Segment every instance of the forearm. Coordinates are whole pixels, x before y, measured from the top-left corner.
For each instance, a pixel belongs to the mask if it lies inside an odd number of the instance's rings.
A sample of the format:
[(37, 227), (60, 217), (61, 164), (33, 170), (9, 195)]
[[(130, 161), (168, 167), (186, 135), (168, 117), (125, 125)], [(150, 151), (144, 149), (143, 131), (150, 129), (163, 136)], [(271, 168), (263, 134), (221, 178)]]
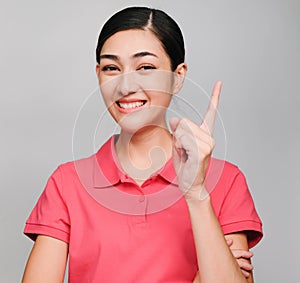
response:
[(246, 283), (248, 282), (243, 275), (237, 262), (233, 256), (227, 244), (219, 224), (212, 207), (209, 196), (203, 200), (191, 199), (187, 200), (194, 237), (196, 249), (198, 264), (200, 279), (200, 283), (221, 283)]

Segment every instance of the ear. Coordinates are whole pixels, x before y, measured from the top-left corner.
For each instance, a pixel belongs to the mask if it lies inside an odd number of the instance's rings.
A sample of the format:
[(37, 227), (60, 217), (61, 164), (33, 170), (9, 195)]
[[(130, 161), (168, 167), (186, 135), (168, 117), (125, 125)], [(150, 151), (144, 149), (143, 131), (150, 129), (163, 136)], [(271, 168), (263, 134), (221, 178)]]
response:
[(98, 78), (98, 82), (100, 79), (100, 65), (98, 64), (97, 63), (95, 68), (96, 74)]
[(184, 63), (180, 63), (182, 64), (179, 64), (174, 72), (174, 77), (175, 77), (174, 81), (174, 85), (173, 92), (174, 94), (178, 93), (181, 89), (183, 85), (185, 77), (186, 77), (187, 69), (187, 65)]

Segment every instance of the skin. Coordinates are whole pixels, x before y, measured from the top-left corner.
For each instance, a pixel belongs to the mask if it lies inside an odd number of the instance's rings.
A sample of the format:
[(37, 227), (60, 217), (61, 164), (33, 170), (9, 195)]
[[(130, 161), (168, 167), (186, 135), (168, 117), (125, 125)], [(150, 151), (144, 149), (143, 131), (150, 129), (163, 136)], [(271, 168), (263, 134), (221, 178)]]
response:
[[(161, 168), (168, 159), (173, 157), (180, 188), (184, 195), (189, 210), (195, 242), (198, 261), (198, 268), (200, 272), (196, 274), (194, 281), (204, 283), (225, 282), (253, 282), (252, 267), (250, 260), (253, 254), (248, 251), (247, 237), (242, 233), (237, 233), (224, 236), (211, 205), (210, 198), (205, 189), (205, 171), (214, 146), (213, 129), (221, 88), (221, 82), (217, 82), (213, 90), (207, 113), (202, 124), (198, 125), (187, 119), (172, 118), (170, 122), (172, 134), (168, 131), (165, 116), (165, 112), (172, 98), (181, 88), (188, 68), (185, 63), (180, 64), (173, 73), (170, 69), (171, 63), (159, 40), (149, 30), (127, 30), (115, 34), (106, 41), (101, 51), (100, 65), (95, 66), (103, 99), (110, 113), (114, 119), (122, 128), (116, 144), (116, 152), (121, 165), (126, 172), (135, 179), (136, 183), (140, 185), (154, 172)], [(28, 260), (23, 277), (22, 283), (49, 282), (63, 282), (68, 253), (68, 244), (50, 237), (39, 235), (37, 239)], [(126, 104), (143, 102), (142, 106), (134, 109), (120, 108), (120, 102)]]
[(46, 283), (60, 283), (64, 282), (64, 277), (66, 266), (68, 254), (68, 244), (64, 242), (47, 236), (39, 235), (36, 240), (29, 257), (25, 270), (22, 281), (22, 283), (37, 283), (41, 282)]

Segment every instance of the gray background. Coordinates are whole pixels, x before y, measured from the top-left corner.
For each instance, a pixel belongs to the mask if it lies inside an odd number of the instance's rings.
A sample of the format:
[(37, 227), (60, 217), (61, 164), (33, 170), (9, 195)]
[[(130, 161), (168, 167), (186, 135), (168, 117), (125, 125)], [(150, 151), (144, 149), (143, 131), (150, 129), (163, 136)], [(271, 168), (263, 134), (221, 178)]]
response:
[[(209, 91), (216, 80), (220, 79), (224, 81), (220, 110), (226, 133), (227, 143), (226, 158), (240, 167), (245, 174), (259, 213), (264, 223), (264, 239), (254, 250), (255, 282), (299, 282), (299, 175), (299, 120), (300, 26), (300, 1), (257, 1), (167, 1), (64, 1), (13, 0), (0, 3), (0, 31), (1, 37), (0, 68), (1, 76), (0, 93), (1, 97), (0, 110), (1, 143), (0, 152), (1, 191), (0, 206), (1, 229), (0, 238), (0, 282), (19, 282), (32, 244), (22, 233), (25, 221), (44, 187), (46, 181), (57, 165), (73, 159), (73, 130), (76, 118), (85, 100), (97, 87), (94, 53), (98, 33), (104, 21), (116, 11), (128, 5), (144, 4), (163, 9), (178, 21), (185, 36), (189, 70), (188, 77)], [(91, 153), (94, 149), (91, 145), (74, 154), (78, 157)], [(104, 112), (103, 104), (98, 98), (99, 114)], [(101, 143), (108, 125), (102, 125), (104, 135), (95, 143)], [(83, 128), (77, 131), (77, 142), (84, 132)], [(190, 102), (195, 106), (200, 102), (193, 97)]]

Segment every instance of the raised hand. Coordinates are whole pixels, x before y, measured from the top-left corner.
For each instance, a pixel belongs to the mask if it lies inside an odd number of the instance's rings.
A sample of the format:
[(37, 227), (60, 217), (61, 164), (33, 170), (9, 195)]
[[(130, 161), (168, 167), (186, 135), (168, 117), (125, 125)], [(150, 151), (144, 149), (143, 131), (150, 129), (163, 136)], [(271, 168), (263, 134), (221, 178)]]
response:
[(181, 119), (177, 118), (170, 118), (170, 126), (173, 132), (174, 141), (173, 146), (173, 154), (174, 166), (177, 176), (180, 188), (184, 194), (186, 199), (200, 199), (205, 197), (207, 193), (204, 187), (205, 176), (208, 163), (214, 148), (215, 143), (213, 136), (214, 127), (222, 84), (219, 80), (214, 86), (207, 111), (207, 112), (200, 126), (185, 118)]

